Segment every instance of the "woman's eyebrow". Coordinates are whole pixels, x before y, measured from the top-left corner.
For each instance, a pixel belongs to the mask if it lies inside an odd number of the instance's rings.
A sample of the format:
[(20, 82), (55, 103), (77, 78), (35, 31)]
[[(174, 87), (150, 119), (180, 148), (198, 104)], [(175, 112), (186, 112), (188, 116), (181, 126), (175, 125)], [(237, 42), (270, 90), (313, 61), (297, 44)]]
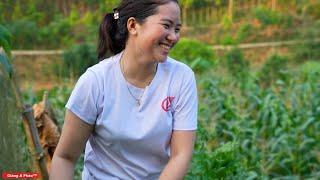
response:
[[(162, 21), (169, 22), (171, 24), (175, 24), (173, 21), (169, 19), (165, 18), (164, 18), (160, 20)], [(178, 23), (176, 25), (180, 27), (181, 26), (182, 26), (180, 22)]]

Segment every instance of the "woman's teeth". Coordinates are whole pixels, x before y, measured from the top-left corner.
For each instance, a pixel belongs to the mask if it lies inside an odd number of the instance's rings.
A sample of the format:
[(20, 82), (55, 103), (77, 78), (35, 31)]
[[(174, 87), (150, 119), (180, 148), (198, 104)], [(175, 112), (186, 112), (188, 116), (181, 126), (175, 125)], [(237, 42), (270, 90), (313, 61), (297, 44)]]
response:
[(161, 47), (167, 50), (170, 50), (170, 46), (169, 45), (161, 44), (160, 45)]

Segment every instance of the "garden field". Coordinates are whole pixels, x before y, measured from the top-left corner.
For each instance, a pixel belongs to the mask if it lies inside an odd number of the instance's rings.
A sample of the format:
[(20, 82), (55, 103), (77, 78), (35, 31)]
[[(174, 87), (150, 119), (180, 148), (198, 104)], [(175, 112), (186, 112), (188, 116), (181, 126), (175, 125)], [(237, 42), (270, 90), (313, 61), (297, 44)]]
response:
[[(190, 169), (185, 179), (197, 179), (201, 180), (214, 179), (319, 179), (320, 175), (320, 41), (312, 41), (320, 37), (320, 12), (309, 5), (320, 7), (320, 2), (309, 1), (297, 2), (290, 1), (290, 7), (295, 11), (272, 11), (265, 6), (260, 6), (247, 13), (242, 13), (244, 18), (235, 16), (232, 21), (226, 16), (218, 23), (202, 27), (189, 27), (182, 31), (183, 37), (173, 49), (170, 56), (189, 65), (196, 75), (199, 102), (197, 139)], [(65, 104), (77, 79), (87, 68), (97, 62), (93, 34), (82, 42), (76, 43), (80, 39), (65, 39), (71, 35), (62, 31), (62, 41), (72, 45), (60, 46), (58, 41), (44, 48), (60, 48), (64, 50), (63, 55), (47, 56), (13, 56), (10, 52), (14, 49), (39, 49), (43, 46), (42, 35), (29, 48), (27, 43), (17, 45), (17, 38), (23, 39), (31, 36), (27, 33), (15, 34), (19, 29), (14, 26), (19, 21), (9, 21), (8, 14), (0, 20), (7, 19), (7, 24), (0, 23), (0, 44), (4, 50), (0, 55), (0, 121), (1, 125), (0, 136), (0, 172), (9, 171), (33, 171), (32, 158), (21, 120), (22, 110), (18, 102), (20, 101), (26, 104), (34, 104), (41, 101), (44, 91), (49, 90), (48, 99), (58, 122), (58, 126), (62, 127), (64, 120)], [(302, 42), (289, 46), (242, 49), (237, 46), (243, 43), (253, 43), (285, 40), (297, 40)], [(76, 23), (71, 14), (62, 22), (55, 19), (51, 23), (61, 23), (71, 29), (75, 27), (79, 28), (80, 22)], [(75, 173), (76, 179), (80, 178), (83, 162), (82, 156), (77, 164)], [(213, 50), (212, 45), (231, 45), (230, 49)], [(32, 18), (24, 19), (20, 23), (32, 22)], [(45, 32), (45, 26), (38, 31)], [(277, 7), (281, 7), (281, 0)], [(202, 6), (196, 3), (195, 7)], [(244, 4), (248, 1), (240, 1)]]

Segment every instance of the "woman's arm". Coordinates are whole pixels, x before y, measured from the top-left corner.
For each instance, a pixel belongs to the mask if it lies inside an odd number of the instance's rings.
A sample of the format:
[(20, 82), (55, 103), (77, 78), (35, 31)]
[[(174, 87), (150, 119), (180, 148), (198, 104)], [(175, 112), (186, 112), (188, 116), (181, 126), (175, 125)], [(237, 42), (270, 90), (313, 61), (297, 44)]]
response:
[(74, 168), (75, 164), (84, 148), (86, 142), (93, 129), (93, 126), (88, 124), (83, 121), (73, 113), (67, 109), (61, 136), (53, 157), (50, 174), (50, 180), (72, 180), (74, 175)]
[(175, 130), (172, 134), (171, 143), (171, 154), (170, 159), (168, 163), (165, 167), (159, 179), (162, 180), (174, 180), (183, 179), (188, 170), (189, 165), (191, 160), (194, 146), (195, 138), (195, 131), (179, 131)]

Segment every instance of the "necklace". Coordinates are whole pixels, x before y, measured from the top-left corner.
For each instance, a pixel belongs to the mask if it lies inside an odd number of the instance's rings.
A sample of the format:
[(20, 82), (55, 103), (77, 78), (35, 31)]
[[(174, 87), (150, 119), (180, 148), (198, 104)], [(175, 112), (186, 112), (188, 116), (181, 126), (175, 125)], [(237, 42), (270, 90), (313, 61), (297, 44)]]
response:
[[(123, 60), (120, 60), (120, 66), (124, 76), (124, 78), (126, 82), (126, 86), (129, 93), (134, 99), (136, 102), (138, 107), (139, 105), (140, 107), (141, 101), (141, 99), (144, 94), (145, 90), (145, 89), (144, 87), (143, 91), (139, 97), (136, 97), (131, 91), (128, 85), (130, 83), (127, 80), (126, 76), (126, 72), (124, 67), (124, 63)], [(154, 76), (157, 70), (158, 64), (157, 64), (155, 73), (152, 75)], [(147, 84), (149, 85), (151, 83), (151, 79)]]

